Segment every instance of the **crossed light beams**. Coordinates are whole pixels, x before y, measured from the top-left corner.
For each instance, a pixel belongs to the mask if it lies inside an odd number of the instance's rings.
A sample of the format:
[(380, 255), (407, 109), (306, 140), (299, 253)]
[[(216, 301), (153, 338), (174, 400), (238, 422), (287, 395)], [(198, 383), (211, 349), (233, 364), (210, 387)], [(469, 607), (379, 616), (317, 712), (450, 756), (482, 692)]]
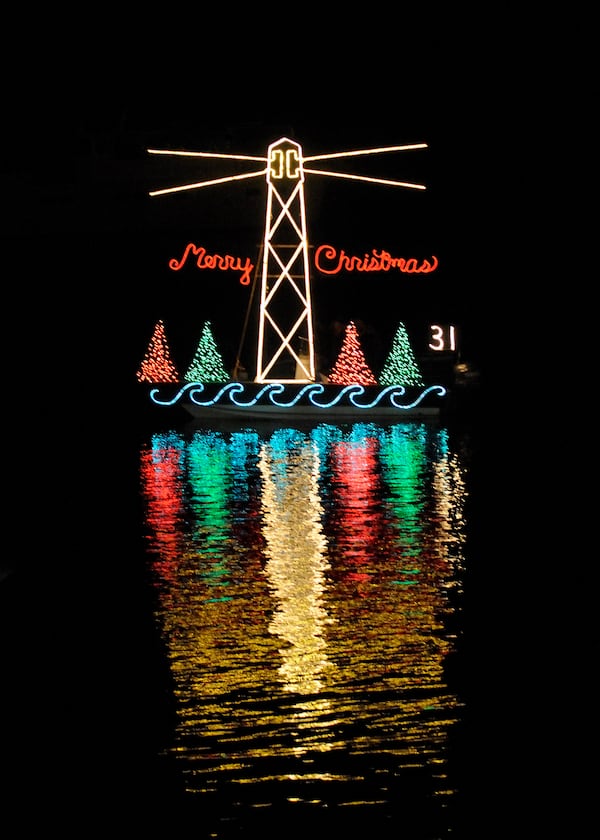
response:
[[(315, 382), (316, 369), (306, 227), (306, 219), (303, 184), (305, 173), (415, 189), (425, 189), (424, 185), (304, 167), (305, 162), (426, 148), (427, 144), (391, 146), (303, 157), (301, 145), (284, 137), (269, 146), (267, 157), (201, 152), (149, 149), (148, 153), (179, 156), (267, 162), (266, 168), (253, 172), (193, 183), (149, 192), (151, 197), (257, 177), (266, 176), (268, 191), (264, 240), (260, 312), (255, 381), (260, 383), (269, 382)], [(283, 241), (284, 233), (280, 231), (281, 242), (276, 235), (285, 217), (297, 242), (292, 245)], [(290, 364), (296, 366), (293, 378), (280, 377), (269, 378), (277, 362), (281, 363), (290, 375)], [(293, 248), (292, 257), (286, 262), (280, 258), (278, 251)], [(282, 209), (274, 222), (272, 216), (274, 197)], [(288, 318), (288, 327), (280, 328), (276, 318), (283, 317), (284, 311)], [(302, 266), (298, 273), (292, 274), (295, 261), (302, 256)], [(275, 313), (276, 293), (278, 292), (283, 304)], [(296, 278), (304, 281), (304, 293), (299, 289)], [(292, 343), (295, 339), (301, 345), (297, 351)], [(283, 194), (291, 184), (291, 193)], [(307, 335), (300, 335), (305, 326)], [(286, 296), (291, 289), (292, 297)]]
[[(309, 169), (304, 166), (305, 162), (388, 152), (427, 148), (427, 144), (413, 144), (409, 145), (392, 146), (369, 149), (302, 157), (301, 164), (304, 172), (348, 179), (416, 189), (427, 189), (424, 185), (411, 183), (315, 169)], [(231, 176), (153, 191), (148, 194), (154, 196), (183, 191), (266, 175), (269, 170), (269, 166), (259, 171)], [(267, 157), (198, 152), (148, 149), (148, 153), (152, 154), (253, 161), (270, 163)]]

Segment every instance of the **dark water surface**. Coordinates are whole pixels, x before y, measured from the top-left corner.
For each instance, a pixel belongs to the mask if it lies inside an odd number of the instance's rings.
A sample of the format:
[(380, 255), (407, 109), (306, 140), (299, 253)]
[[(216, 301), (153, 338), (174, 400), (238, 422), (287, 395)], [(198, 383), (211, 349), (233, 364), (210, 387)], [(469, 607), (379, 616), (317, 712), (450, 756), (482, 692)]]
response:
[[(61, 500), (65, 521), (57, 519), (46, 540), (53, 545), (34, 596), (19, 574), (8, 574), (2, 585), (6, 639), (14, 644), (8, 663), (15, 725), (10, 737), (11, 789), (28, 791), (51, 822), (74, 830), (81, 814), (103, 826), (118, 818), (122, 826), (151, 826), (201, 838), (351, 835), (355, 832), (417, 840), (462, 836), (471, 812), (471, 707), (469, 567), (478, 562), (476, 485), (478, 436), (471, 426), (416, 421), (397, 424), (217, 427), (149, 423), (122, 446), (92, 440), (81, 454), (89, 484), (68, 487)], [(60, 546), (65, 522), (77, 516), (67, 548), (61, 562)], [(94, 474), (114, 480), (94, 488)], [(41, 818), (35, 809), (23, 815), (27, 821)]]

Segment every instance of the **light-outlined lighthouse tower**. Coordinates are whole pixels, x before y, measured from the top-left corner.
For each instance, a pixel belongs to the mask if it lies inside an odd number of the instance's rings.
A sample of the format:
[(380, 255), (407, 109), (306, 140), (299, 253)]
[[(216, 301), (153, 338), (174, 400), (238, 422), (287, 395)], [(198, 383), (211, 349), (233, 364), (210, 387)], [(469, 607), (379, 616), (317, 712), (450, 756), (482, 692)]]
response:
[(268, 146), (267, 193), (265, 227), (262, 256), (262, 272), (260, 298), (256, 382), (313, 382), (315, 378), (315, 363), (311, 298), (304, 190), (304, 175), (301, 146), (296, 142), (284, 137)]
[(424, 185), (305, 167), (309, 162), (428, 148), (424, 143), (373, 148), (303, 157), (301, 145), (285, 136), (268, 146), (268, 157), (178, 150), (148, 149), (150, 154), (248, 161), (266, 163), (266, 167), (256, 171), (151, 191), (151, 197), (264, 176), (268, 186), (264, 238), (262, 246), (261, 285), (255, 383), (312, 383), (316, 377), (315, 351), (304, 190), (305, 173), (421, 190), (425, 189)]

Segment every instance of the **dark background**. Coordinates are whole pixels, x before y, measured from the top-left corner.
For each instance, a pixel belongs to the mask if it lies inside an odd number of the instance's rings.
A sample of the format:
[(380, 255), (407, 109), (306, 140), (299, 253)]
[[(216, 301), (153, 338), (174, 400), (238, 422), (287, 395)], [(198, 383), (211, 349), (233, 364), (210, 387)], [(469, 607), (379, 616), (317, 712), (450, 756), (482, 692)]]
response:
[[(428, 149), (352, 160), (351, 172), (426, 184), (425, 192), (308, 176), (306, 191), (309, 238), (313, 244), (329, 242), (353, 254), (383, 247), (395, 256), (438, 257), (441, 267), (431, 275), (361, 275), (338, 283), (344, 289), (319, 289), (320, 317), (362, 317), (387, 336), (400, 320), (415, 324), (439, 320), (460, 324), (466, 352), (487, 376), (499, 341), (500, 314), (517, 281), (504, 270), (510, 246), (511, 214), (498, 221), (497, 197), (502, 185), (496, 132), (506, 121), (509, 106), (497, 98), (498, 76), (483, 60), (477, 37), (461, 35), (460, 22), (433, 35), (429, 19), (413, 26), (372, 15), (341, 28), (302, 24), (297, 44), (274, 43), (266, 30), (216, 29), (214, 22), (163, 12), (149, 36), (147, 14), (125, 33), (120, 20), (97, 10), (87, 23), (68, 21), (76, 49), (64, 50), (64, 38), (35, 55), (35, 75), (25, 73), (35, 54), (30, 44), (7, 76), (0, 175), (3, 186), (2, 257), (6, 287), (4, 347), (12, 409), (6, 515), (15, 550), (5, 552), (2, 589), (5, 695), (7, 801), (21, 802), (26, 792), (44, 807), (44, 825), (62, 825), (76, 798), (97, 820), (111, 820), (119, 809), (148, 820), (169, 798), (168, 782), (156, 768), (161, 721), (168, 731), (171, 711), (145, 588), (143, 551), (137, 531), (136, 444), (143, 425), (137, 412), (135, 375), (157, 319), (163, 318), (176, 362), (187, 365), (206, 317), (213, 321), (218, 342), (234, 348), (249, 290), (224, 272), (170, 272), (165, 263), (191, 242), (255, 260), (264, 228), (264, 179), (150, 199), (149, 190), (212, 177), (213, 163), (148, 156), (148, 147), (265, 155), (269, 144), (283, 135), (299, 141), (305, 155), (424, 142)], [(490, 743), (487, 691), (507, 692), (491, 628), (501, 607), (488, 539), (491, 504), (486, 475), (500, 481), (504, 465), (486, 444), (491, 433), (479, 428), (482, 442), (475, 468), (479, 491), (471, 501), (474, 527), (468, 581), (469, 631), (463, 660), (472, 712), (464, 742), (466, 786), (474, 804), (494, 799), (494, 780), (476, 779), (477, 751)], [(500, 754), (507, 749), (498, 733), (491, 741)], [(314, 165), (340, 169), (336, 161)], [(171, 31), (159, 32), (167, 17)]]

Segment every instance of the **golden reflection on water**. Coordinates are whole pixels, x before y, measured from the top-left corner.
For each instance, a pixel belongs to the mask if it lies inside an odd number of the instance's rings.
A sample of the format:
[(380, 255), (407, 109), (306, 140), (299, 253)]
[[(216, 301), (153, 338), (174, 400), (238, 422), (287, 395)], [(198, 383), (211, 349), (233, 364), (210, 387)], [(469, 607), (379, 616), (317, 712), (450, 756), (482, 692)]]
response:
[(445, 753), (449, 730), (459, 718), (462, 703), (445, 685), (444, 662), (456, 642), (448, 621), (457, 608), (449, 595), (461, 591), (464, 534), (465, 466), (450, 446), (447, 430), (416, 423), (393, 426), (316, 427), (309, 431), (282, 429), (263, 435), (251, 429), (226, 434), (212, 429), (155, 435), (141, 450), (141, 473), (150, 559), (158, 597), (157, 621), (168, 652), (179, 721), (171, 751), (185, 762), (188, 789), (210, 791), (224, 781), (250, 785), (260, 780), (357, 780), (376, 770), (381, 776), (379, 795), (404, 768), (429, 768), (439, 794), (446, 794)]
[(265, 555), (267, 559), (265, 571), (276, 605), (268, 630), (284, 642), (279, 651), (282, 662), (278, 670), (285, 690), (303, 695), (316, 694), (322, 687), (320, 675), (328, 665), (323, 629), (329, 618), (322, 602), (326, 586), (325, 573), (327, 569), (326, 542), (321, 525), (322, 512), (319, 495), (318, 478), (321, 473), (317, 447), (291, 444), (288, 440), (279, 441), (274, 435), (272, 441), (261, 448), (259, 466), (262, 479), (263, 532), (266, 540)]

